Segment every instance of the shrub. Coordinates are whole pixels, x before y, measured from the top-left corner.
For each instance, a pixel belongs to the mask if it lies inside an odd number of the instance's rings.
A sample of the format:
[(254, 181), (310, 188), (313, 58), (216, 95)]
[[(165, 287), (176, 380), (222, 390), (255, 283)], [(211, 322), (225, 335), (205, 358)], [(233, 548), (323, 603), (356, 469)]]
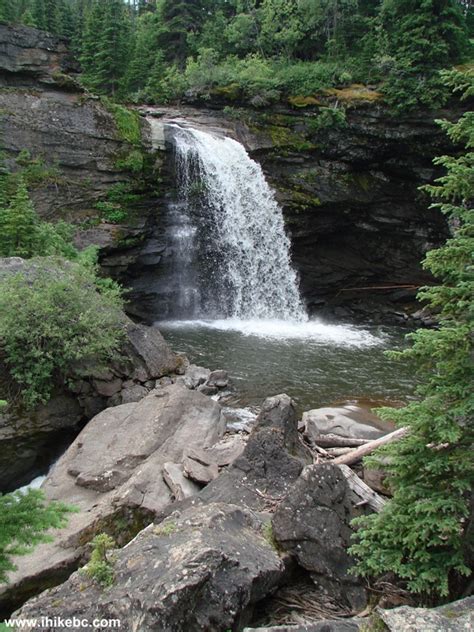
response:
[(90, 260), (92, 253), (88, 252), (80, 259), (81, 263), (72, 263), (59, 258), (33, 259), (22, 273), (0, 279), (0, 339), (11, 375), (21, 388), (21, 397), (27, 407), (32, 407), (39, 402), (47, 402), (57, 378), (63, 379), (73, 370), (74, 364), (82, 360), (108, 361), (119, 346), (123, 333), (122, 301), (118, 287), (110, 281), (97, 279), (93, 265)]
[(108, 535), (103, 533), (96, 536), (92, 541), (92, 551), (89, 563), (84, 567), (83, 572), (101, 586), (106, 587), (111, 586), (114, 582), (114, 577), (113, 564), (114, 560), (110, 553), (116, 546), (116, 542)]
[(117, 130), (120, 138), (129, 143), (135, 145), (139, 145), (141, 141), (140, 118), (138, 113), (122, 105), (116, 103), (106, 97), (102, 97), (101, 102), (113, 117), (116, 124)]

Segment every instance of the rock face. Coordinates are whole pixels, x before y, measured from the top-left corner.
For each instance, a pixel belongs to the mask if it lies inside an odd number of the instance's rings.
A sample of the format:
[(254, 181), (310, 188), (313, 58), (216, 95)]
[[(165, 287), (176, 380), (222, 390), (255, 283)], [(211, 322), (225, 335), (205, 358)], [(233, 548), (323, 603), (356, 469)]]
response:
[(11, 74), (10, 79), (14, 80), (16, 73), (32, 77), (47, 84), (53, 82), (53, 73), (77, 71), (78, 65), (71, 57), (66, 45), (66, 41), (48, 33), (24, 26), (13, 26), (5, 24), (0, 24), (0, 40), (1, 46), (0, 51), (1, 69)]
[(209, 447), (216, 443), (224, 429), (220, 406), (206, 396), (178, 385), (170, 385), (153, 391), (138, 403), (131, 403), (107, 409), (92, 419), (55, 466), (41, 488), (49, 500), (66, 500), (78, 509), (78, 513), (72, 514), (67, 527), (55, 533), (54, 542), (41, 545), (27, 558), (21, 557), (16, 561), (18, 569), (11, 577), (9, 585), (0, 587), (0, 609), (12, 603), (18, 603), (37, 590), (39, 577), (46, 585), (58, 583), (67, 572), (73, 570), (84, 554), (86, 545), (97, 532), (106, 531), (113, 534), (122, 545), (158, 512), (166, 507), (173, 499), (172, 492), (163, 478), (162, 469), (165, 463), (179, 463), (183, 460), (185, 447), (192, 445), (201, 448)]
[[(412, 312), (414, 307), (409, 308), (416, 290), (402, 286), (420, 286), (431, 279), (419, 264), (425, 252), (443, 242), (447, 235), (446, 223), (438, 210), (428, 209), (429, 199), (418, 191), (418, 187), (439, 175), (432, 163), (433, 157), (449, 151), (449, 143), (433, 119), (454, 116), (448, 112), (419, 112), (396, 117), (380, 104), (345, 103), (346, 123), (342, 126), (318, 127), (318, 107), (298, 112), (290, 110), (256, 116), (251, 128), (271, 141), (271, 148), (256, 149), (255, 155), (262, 163), (265, 171), (278, 192), (292, 240), (293, 261), (300, 274), (302, 291), (311, 312), (338, 318), (367, 318), (403, 322), (403, 313)], [(335, 101), (325, 105), (336, 106)]]
[[(285, 566), (277, 553), (265, 539), (261, 531), (262, 523), (252, 512), (231, 504), (210, 503), (206, 505), (175, 512), (168, 520), (158, 526), (151, 525), (139, 534), (136, 539), (118, 553), (114, 568), (114, 585), (106, 591), (78, 571), (66, 583), (28, 602), (15, 616), (32, 617), (44, 611), (51, 617), (106, 618), (119, 619), (123, 630), (159, 630), (165, 632), (192, 630), (224, 631), (245, 622), (246, 610), (277, 586)], [(53, 625), (47, 628), (50, 632), (60, 629)]]
[(328, 598), (344, 605), (349, 612), (363, 609), (366, 604), (366, 595), (364, 589), (354, 576), (349, 574), (349, 570), (353, 563), (346, 550), (350, 544), (351, 529), (349, 523), (357, 514), (346, 480), (337, 467), (329, 464), (323, 464), (306, 467), (289, 495), (279, 505), (273, 517), (272, 522), (274, 536), (279, 545), (296, 557), (299, 565), (309, 571), (314, 582)]

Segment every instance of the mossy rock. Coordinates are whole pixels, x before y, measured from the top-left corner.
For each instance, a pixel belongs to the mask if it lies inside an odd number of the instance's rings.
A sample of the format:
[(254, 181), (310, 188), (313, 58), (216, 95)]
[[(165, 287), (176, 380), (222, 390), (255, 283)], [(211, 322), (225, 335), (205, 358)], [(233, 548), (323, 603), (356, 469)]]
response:
[(315, 97), (311, 96), (294, 95), (288, 97), (288, 101), (291, 106), (298, 108), (305, 108), (311, 106), (319, 106), (323, 104)]
[(241, 95), (241, 88), (239, 84), (234, 82), (225, 86), (219, 86), (212, 89), (211, 94), (220, 97), (224, 98), (231, 101), (235, 101), (240, 99)]
[(363, 84), (351, 84), (350, 86), (343, 88), (331, 88), (323, 91), (326, 96), (338, 98), (338, 100), (347, 104), (356, 103), (371, 103), (381, 101), (383, 98), (383, 94)]

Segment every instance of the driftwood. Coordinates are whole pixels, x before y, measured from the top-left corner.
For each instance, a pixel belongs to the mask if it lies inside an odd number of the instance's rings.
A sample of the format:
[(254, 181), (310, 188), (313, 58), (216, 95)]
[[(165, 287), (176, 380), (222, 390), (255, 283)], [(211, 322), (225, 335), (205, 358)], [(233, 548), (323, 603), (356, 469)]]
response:
[(362, 480), (346, 465), (338, 465), (356, 499), (355, 506), (369, 506), (374, 512), (380, 512), (386, 503), (386, 501), (378, 494), (374, 491)]
[(338, 465), (350, 465), (360, 460), (364, 457), (370, 454), (379, 447), (398, 440), (407, 435), (409, 430), (407, 427), (403, 427), (378, 439), (369, 442), (353, 450), (348, 454), (335, 458), (331, 463)]
[(352, 452), (353, 452), (354, 448), (348, 447), (334, 447), (332, 448), (327, 448), (326, 453), (328, 455), (332, 457), (337, 457), (348, 454)]
[(313, 442), (319, 446), (324, 448), (329, 447), (355, 447), (362, 446), (370, 442), (372, 440), (359, 439), (353, 438), (349, 438), (334, 434), (330, 433), (325, 434), (321, 434), (316, 438), (311, 438)]

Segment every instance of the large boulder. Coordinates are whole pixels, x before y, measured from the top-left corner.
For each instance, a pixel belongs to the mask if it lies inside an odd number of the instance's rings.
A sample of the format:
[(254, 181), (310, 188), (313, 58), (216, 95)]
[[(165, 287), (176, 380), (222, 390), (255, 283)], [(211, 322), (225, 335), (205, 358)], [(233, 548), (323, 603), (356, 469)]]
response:
[(320, 464), (306, 467), (291, 491), (278, 506), (272, 520), (273, 531), (275, 539), (282, 548), (291, 553), (302, 567), (308, 571), (316, 585), (321, 588), (321, 592), (350, 612), (364, 608), (366, 604), (366, 592), (360, 582), (349, 572), (353, 562), (347, 551), (353, 531), (350, 526), (350, 520), (361, 513), (356, 509), (351, 490), (344, 475), (338, 467), (330, 464)]
[(138, 403), (131, 403), (107, 409), (91, 420), (55, 466), (42, 486), (48, 500), (68, 501), (78, 509), (77, 513), (72, 514), (66, 527), (55, 532), (53, 542), (40, 545), (31, 555), (14, 560), (19, 569), (9, 577), (9, 584), (0, 588), (0, 608), (24, 601), (28, 596), (37, 592), (39, 586), (52, 585), (61, 581), (75, 568), (84, 555), (87, 544), (97, 532), (108, 531), (122, 545), (174, 499), (173, 492), (163, 478), (163, 466), (168, 463), (182, 463), (185, 448), (194, 445), (199, 449), (209, 447), (218, 441), (224, 430), (224, 423), (219, 405), (208, 397), (179, 385), (170, 385), (153, 391)]
[(313, 461), (310, 452), (299, 442), (294, 402), (284, 393), (265, 400), (243, 452), (230, 467), (204, 489), (199, 496), (201, 502), (232, 502), (259, 511), (271, 511), (284, 498), (298, 478), (304, 466)]
[[(261, 522), (254, 513), (231, 504), (212, 503), (176, 512), (161, 525), (151, 525), (144, 530), (125, 548), (117, 552), (113, 566), (114, 582), (106, 591), (81, 572), (74, 573), (63, 585), (47, 591), (25, 604), (14, 616), (18, 618), (34, 618), (46, 613), (50, 620), (56, 617), (86, 619), (90, 623), (81, 629), (92, 630), (93, 619), (118, 619), (122, 630), (156, 630), (160, 632), (221, 631), (240, 628), (248, 619), (253, 605), (277, 587), (284, 570), (284, 564), (277, 552), (263, 535)], [(47, 627), (50, 632), (62, 629), (54, 624)]]
[(328, 407), (311, 410), (303, 413), (302, 420), (302, 427), (305, 436), (310, 443), (325, 447), (347, 445), (354, 445), (379, 438), (393, 429), (393, 426), (382, 420), (368, 409), (353, 405), (347, 405), (338, 407)]

